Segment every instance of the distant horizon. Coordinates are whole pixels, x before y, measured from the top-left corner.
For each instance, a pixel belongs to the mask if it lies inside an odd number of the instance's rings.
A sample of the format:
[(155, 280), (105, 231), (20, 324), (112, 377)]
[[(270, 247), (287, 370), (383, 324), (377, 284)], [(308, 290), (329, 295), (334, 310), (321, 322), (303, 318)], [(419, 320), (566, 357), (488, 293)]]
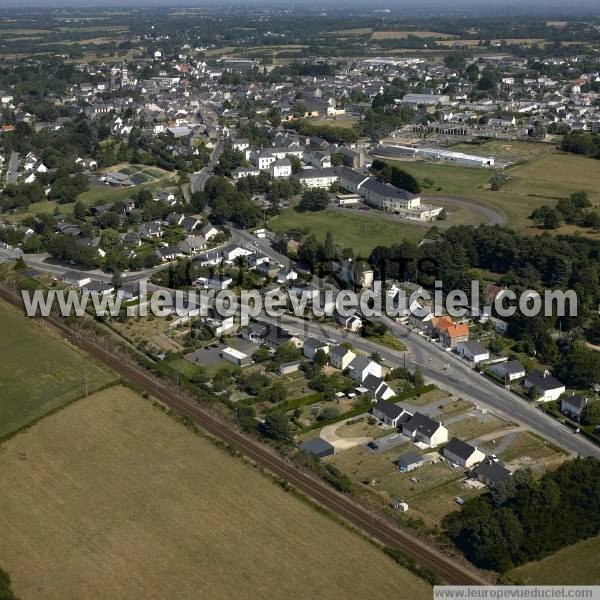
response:
[(98, 10), (152, 8), (215, 8), (258, 7), (273, 8), (328, 10), (357, 9), (363, 14), (370, 11), (389, 9), (394, 15), (400, 10), (410, 10), (413, 17), (422, 17), (433, 13), (437, 16), (456, 15), (482, 16), (505, 15), (509, 12), (511, 16), (518, 14), (534, 16), (551, 15), (569, 16), (573, 18), (585, 16), (600, 16), (600, 7), (597, 0), (575, 0), (567, 5), (560, 0), (491, 0), (483, 5), (475, 0), (457, 0), (456, 2), (447, 0), (399, 0), (384, 2), (379, 1), (368, 7), (358, 0), (325, 0), (317, 7), (307, 0), (297, 0), (290, 4), (282, 3), (275, 0), (252, 0), (223, 2), (219, 0), (188, 0), (184, 2), (180, 0), (110, 0), (106, 3), (87, 0), (6, 0), (3, 7), (5, 10), (32, 9), (59, 9)]

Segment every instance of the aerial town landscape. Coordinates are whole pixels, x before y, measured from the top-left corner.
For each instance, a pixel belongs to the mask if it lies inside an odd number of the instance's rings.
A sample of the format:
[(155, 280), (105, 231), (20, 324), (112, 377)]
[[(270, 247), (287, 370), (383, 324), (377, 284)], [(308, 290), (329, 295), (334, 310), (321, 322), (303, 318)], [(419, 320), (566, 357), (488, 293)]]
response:
[(600, 6), (490, 3), (488, 7), (445, 3), (250, 5), (180, 5), (166, 1), (152, 4), (18, 5), (0, 11), (0, 600), (59, 599), (426, 599), (457, 586), (557, 586), (556, 598), (600, 598)]

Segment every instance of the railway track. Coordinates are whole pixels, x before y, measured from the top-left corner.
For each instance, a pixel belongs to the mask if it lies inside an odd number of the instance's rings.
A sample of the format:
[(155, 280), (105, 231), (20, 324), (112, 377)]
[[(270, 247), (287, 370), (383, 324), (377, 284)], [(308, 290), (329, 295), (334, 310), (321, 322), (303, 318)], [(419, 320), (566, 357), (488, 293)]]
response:
[[(315, 478), (290, 465), (281, 457), (265, 446), (237, 431), (228, 424), (216, 418), (192, 400), (180, 396), (165, 386), (136, 365), (125, 362), (119, 357), (111, 354), (93, 341), (78, 335), (59, 321), (52, 318), (42, 319), (72, 343), (112, 369), (125, 379), (130, 381), (173, 410), (186, 417), (216, 438), (226, 442), (275, 475), (285, 480), (294, 487), (324, 507), (339, 515), (351, 524), (385, 545), (399, 549), (415, 558), (419, 563), (432, 569), (446, 582), (453, 585), (489, 585), (489, 581), (442, 554), (422, 541), (374, 517), (369, 511)], [(0, 288), (0, 296), (21, 310), (19, 302), (7, 291)]]

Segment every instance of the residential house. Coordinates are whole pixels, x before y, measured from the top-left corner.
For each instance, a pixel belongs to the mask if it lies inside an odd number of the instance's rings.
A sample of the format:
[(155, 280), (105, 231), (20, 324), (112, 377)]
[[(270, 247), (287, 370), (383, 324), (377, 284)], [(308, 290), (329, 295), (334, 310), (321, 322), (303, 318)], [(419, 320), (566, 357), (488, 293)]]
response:
[(333, 367), (338, 369), (342, 371), (346, 370), (351, 363), (356, 357), (356, 354), (344, 346), (345, 345), (340, 344), (332, 349), (330, 353), (330, 363)]
[(175, 245), (169, 245), (171, 246), (160, 247), (155, 250), (155, 254), (161, 262), (167, 261), (171, 261), (183, 256), (183, 252)]
[(473, 469), (473, 473), (476, 478), (487, 486), (493, 488), (500, 483), (506, 480), (506, 479), (513, 474), (504, 466), (502, 462), (489, 459), (480, 463)]
[(363, 325), (363, 321), (359, 316), (355, 315), (348, 317), (342, 315), (336, 312), (335, 317), (336, 322), (339, 324), (345, 329), (354, 333), (356, 333), (360, 331)]
[(398, 458), (397, 462), (400, 472), (409, 472), (414, 470), (420, 467), (424, 464), (424, 460), (422, 455), (414, 451), (410, 451), (403, 454)]
[(319, 340), (313, 337), (308, 337), (304, 343), (303, 350), (304, 356), (312, 360), (317, 352), (317, 351), (322, 350), (327, 356), (329, 353), (329, 347), (327, 343)]
[(442, 452), (445, 458), (465, 468), (469, 468), (479, 463), (485, 459), (485, 454), (473, 446), (455, 437), (454, 436), (444, 448)]
[(114, 286), (103, 281), (91, 280), (90, 282), (82, 286), (82, 291), (88, 291), (90, 295), (102, 296), (112, 294), (115, 290)]
[(164, 232), (163, 233), (162, 225), (160, 221), (154, 221), (152, 222), (142, 223), (139, 228), (138, 231), (139, 236), (143, 239), (156, 239), (162, 237)]
[(507, 360), (497, 363), (492, 364), (488, 366), (489, 370), (504, 381), (504, 382), (509, 383), (525, 377), (526, 373), (525, 369), (519, 360)]
[(459, 343), (468, 341), (469, 335), (469, 327), (465, 324), (456, 324), (448, 317), (444, 316), (442, 317), (434, 317), (431, 321), (431, 331), (439, 338), (440, 344), (446, 348), (455, 348)]
[(564, 396), (561, 400), (561, 405), (560, 409), (562, 413), (577, 421), (581, 421), (581, 416), (583, 411), (588, 404), (588, 398), (584, 396), (574, 394), (569, 396)]
[(63, 276), (63, 281), (71, 286), (79, 289), (91, 282), (91, 277), (87, 274), (76, 271), (67, 271)]
[(565, 385), (552, 376), (547, 369), (543, 372), (536, 370), (527, 375), (523, 384), (526, 389), (536, 388), (536, 400), (545, 402), (557, 400), (565, 391), (566, 389)]
[(403, 408), (392, 403), (384, 399), (378, 399), (376, 403), (372, 406), (371, 412), (374, 417), (385, 424), (393, 427), (397, 427), (402, 423), (402, 419), (406, 420), (411, 416)]
[(362, 355), (360, 356), (356, 356), (348, 366), (348, 373), (355, 381), (363, 382), (369, 374), (382, 378), (383, 370), (381, 365), (367, 357)]
[(456, 353), (475, 364), (489, 359), (489, 352), (479, 341), (467, 341), (465, 342), (459, 342), (456, 346)]
[(395, 392), (382, 378), (369, 374), (362, 383), (362, 387), (366, 388), (373, 397), (378, 400), (387, 400), (396, 396)]
[(407, 422), (403, 423), (402, 428), (403, 433), (414, 440), (422, 443), (430, 447), (434, 447), (448, 441), (448, 430), (442, 424), (417, 411)]

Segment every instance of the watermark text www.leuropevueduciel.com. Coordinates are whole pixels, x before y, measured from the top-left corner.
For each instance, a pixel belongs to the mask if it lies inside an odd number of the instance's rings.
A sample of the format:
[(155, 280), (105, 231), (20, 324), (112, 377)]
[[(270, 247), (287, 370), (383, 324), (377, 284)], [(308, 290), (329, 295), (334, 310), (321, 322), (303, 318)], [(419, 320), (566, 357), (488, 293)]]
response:
[(199, 289), (190, 291), (159, 289), (149, 293), (146, 281), (139, 281), (138, 295), (121, 291), (102, 293), (86, 290), (21, 290), (25, 311), (29, 317), (41, 316), (48, 317), (56, 308), (62, 317), (84, 316), (88, 311), (97, 316), (164, 317), (173, 314), (180, 316), (208, 316), (215, 313), (222, 317), (238, 316), (242, 325), (263, 314), (277, 318), (287, 313), (302, 318), (342, 316), (350, 317), (358, 313), (367, 318), (386, 316), (393, 318), (413, 315), (419, 318), (447, 315), (460, 318), (466, 315), (489, 316), (493, 314), (501, 318), (509, 318), (519, 312), (526, 317), (545, 316), (577, 316), (578, 300), (574, 290), (545, 290), (542, 294), (532, 289), (517, 294), (512, 289), (504, 289), (490, 302), (482, 304), (478, 280), (473, 280), (469, 294), (460, 289), (443, 292), (443, 281), (436, 281), (432, 291), (421, 288), (413, 291), (398, 289), (393, 294), (383, 289), (381, 282), (376, 281), (370, 289), (361, 291), (306, 288), (278, 289), (263, 294), (258, 290), (240, 290), (237, 294), (232, 290)]

